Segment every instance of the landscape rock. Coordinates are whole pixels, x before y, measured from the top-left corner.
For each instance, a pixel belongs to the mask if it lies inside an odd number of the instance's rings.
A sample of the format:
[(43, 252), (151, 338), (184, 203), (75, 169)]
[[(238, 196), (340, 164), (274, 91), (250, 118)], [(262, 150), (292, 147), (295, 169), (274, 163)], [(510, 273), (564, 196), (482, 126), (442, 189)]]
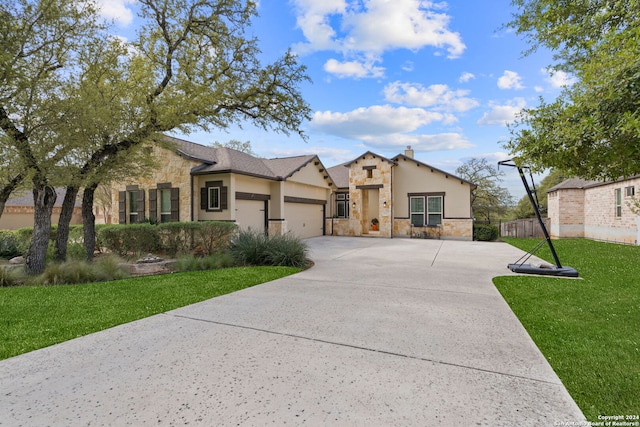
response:
[(9, 261), (10, 264), (18, 265), (19, 264), (24, 264), (25, 262), (25, 258), (22, 256), (16, 256), (18, 257), (11, 258)]

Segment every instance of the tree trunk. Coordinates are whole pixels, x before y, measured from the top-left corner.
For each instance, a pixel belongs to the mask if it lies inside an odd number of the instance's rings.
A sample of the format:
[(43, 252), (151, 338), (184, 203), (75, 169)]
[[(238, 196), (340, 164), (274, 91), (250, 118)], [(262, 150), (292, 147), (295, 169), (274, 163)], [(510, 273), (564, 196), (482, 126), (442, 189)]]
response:
[(61, 262), (66, 260), (67, 249), (68, 243), (70, 224), (74, 211), (76, 198), (79, 190), (78, 186), (70, 185), (66, 189), (65, 197), (62, 206), (57, 228), (55, 247), (55, 260)]
[(82, 215), (83, 227), (84, 243), (87, 255), (87, 260), (92, 262), (94, 254), (96, 242), (95, 223), (95, 217), (93, 211), (93, 206), (95, 191), (98, 185), (99, 184), (92, 184), (84, 189), (82, 204)]
[(32, 240), (27, 253), (25, 264), (25, 270), (27, 274), (34, 275), (42, 273), (45, 267), (46, 255), (51, 229), (51, 218), (53, 207), (55, 203), (57, 195), (53, 187), (46, 185), (34, 182), (33, 196), (34, 198), (34, 224)]

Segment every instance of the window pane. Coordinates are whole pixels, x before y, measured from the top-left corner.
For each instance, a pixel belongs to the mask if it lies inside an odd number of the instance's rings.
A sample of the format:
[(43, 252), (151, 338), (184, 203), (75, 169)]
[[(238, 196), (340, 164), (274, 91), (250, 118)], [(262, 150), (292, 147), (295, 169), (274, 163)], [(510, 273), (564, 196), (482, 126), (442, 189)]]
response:
[(130, 213), (133, 213), (138, 211), (137, 195), (136, 192), (130, 191), (132, 192), (128, 192), (129, 202), (129, 209)]
[(160, 199), (161, 208), (160, 206), (161, 212), (162, 214), (171, 213), (171, 191), (169, 190), (161, 190), (160, 193)]
[(337, 200), (344, 200), (345, 198), (345, 194), (343, 193), (338, 193), (337, 196)]
[(439, 197), (428, 197), (428, 209), (429, 213), (441, 213), (442, 211), (442, 197), (437, 196)]
[(219, 187), (213, 187), (209, 188), (209, 209), (220, 209), (219, 191)]
[(341, 218), (342, 218), (346, 217), (345, 204), (345, 202), (343, 201), (338, 201), (337, 206), (337, 216)]
[(411, 214), (411, 223), (413, 226), (420, 227), (424, 226), (424, 214)]
[(440, 225), (442, 221), (442, 215), (440, 214), (431, 214), (431, 212), (428, 216), (428, 225)]
[(424, 197), (411, 197), (410, 201), (411, 207), (411, 212), (419, 213), (423, 213), (424, 211)]

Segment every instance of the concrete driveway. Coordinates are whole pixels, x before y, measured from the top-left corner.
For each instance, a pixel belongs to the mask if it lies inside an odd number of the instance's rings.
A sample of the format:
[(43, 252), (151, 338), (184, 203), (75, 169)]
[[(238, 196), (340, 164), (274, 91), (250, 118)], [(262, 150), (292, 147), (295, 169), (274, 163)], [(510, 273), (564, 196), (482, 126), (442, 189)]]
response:
[(0, 426), (240, 425), (421, 426), (548, 426), (576, 423), (584, 419), (571, 397), (491, 282), (493, 276), (511, 274), (505, 266), (519, 258), (521, 251), (502, 243), (461, 242), (428, 240), (324, 237), (308, 240), (315, 267), (296, 275), (121, 326), (0, 362)]

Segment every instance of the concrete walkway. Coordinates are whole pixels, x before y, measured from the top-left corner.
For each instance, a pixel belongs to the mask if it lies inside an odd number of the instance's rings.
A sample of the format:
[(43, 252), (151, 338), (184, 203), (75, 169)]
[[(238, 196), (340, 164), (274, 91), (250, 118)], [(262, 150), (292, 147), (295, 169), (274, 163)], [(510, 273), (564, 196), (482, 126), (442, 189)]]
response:
[(154, 426), (185, 425), (220, 426), (232, 425), (427, 426), (553, 426), (585, 419), (545, 359), (493, 285), (491, 277), (510, 274), (505, 265), (516, 260), (522, 253), (507, 244), (426, 240), (325, 237), (308, 240), (316, 266), (300, 274), (111, 329), (0, 362), (0, 426)]

